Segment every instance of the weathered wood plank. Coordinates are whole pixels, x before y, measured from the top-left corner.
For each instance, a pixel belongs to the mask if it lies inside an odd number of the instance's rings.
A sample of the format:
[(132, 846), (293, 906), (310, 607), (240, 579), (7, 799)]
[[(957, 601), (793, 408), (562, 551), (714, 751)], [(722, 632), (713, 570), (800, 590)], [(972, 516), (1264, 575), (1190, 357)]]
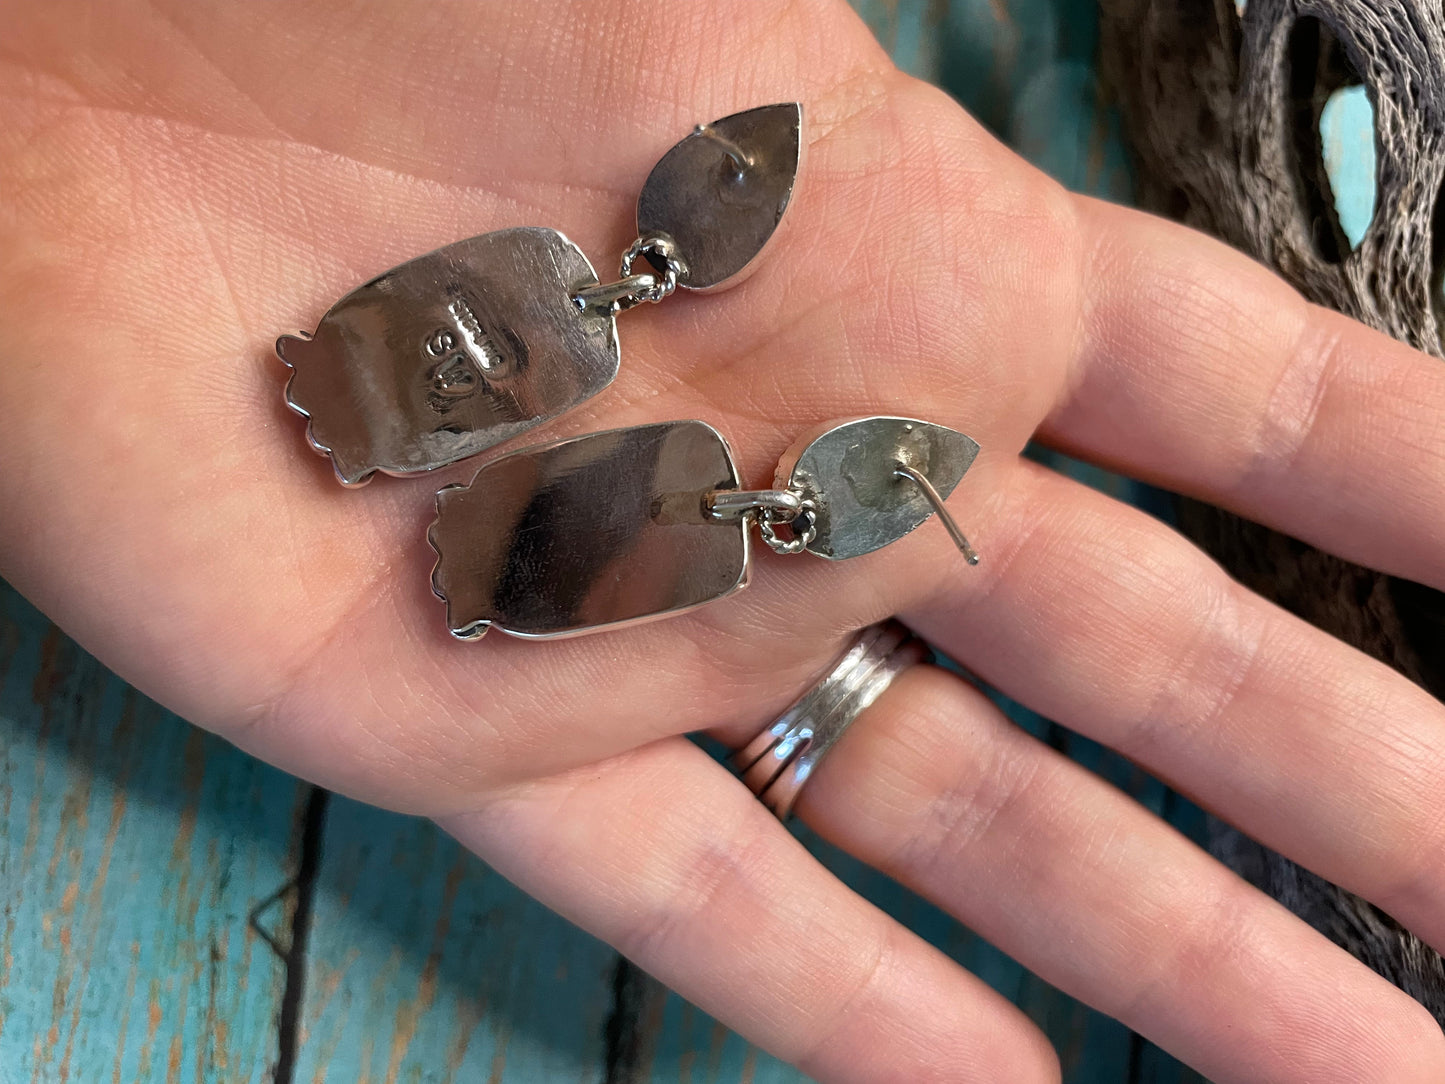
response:
[(284, 883), (295, 863), (294, 813), (302, 786), (183, 723), (116, 680), (0, 582), (0, 1058), (0, 1081), (39, 1084), (164, 1081), (209, 1084), (265, 1081), (277, 1047), (276, 1022), (285, 976), (281, 960), (247, 924), (252, 907)]
[(343, 799), (332, 799), (322, 843), (324, 858), (314, 894), (295, 1082), (482, 1082), (594, 1081), (607, 1079), (607, 1028), (618, 961), (614, 952), (529, 899), (427, 822), (390, 814)]

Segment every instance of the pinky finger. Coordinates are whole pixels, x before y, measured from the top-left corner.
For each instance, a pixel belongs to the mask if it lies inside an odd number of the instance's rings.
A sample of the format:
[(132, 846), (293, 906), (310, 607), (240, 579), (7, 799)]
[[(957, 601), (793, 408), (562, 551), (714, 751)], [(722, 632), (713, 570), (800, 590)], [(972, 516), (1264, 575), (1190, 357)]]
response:
[(447, 818), (442, 826), (525, 890), (595, 934), (750, 1040), (823, 1081), (966, 1081), (1057, 1082), (1059, 1063), (1047, 1040), (1018, 1009), (961, 967), (852, 892), (814, 859), (735, 779), (691, 743), (677, 737), (588, 768), (510, 788), (473, 813)]

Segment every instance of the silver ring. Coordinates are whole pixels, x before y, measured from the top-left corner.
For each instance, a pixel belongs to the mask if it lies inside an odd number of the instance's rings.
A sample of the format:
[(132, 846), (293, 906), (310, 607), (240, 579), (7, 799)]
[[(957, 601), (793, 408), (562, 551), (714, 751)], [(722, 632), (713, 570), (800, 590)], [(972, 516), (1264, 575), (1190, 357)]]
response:
[(887, 689), (899, 674), (930, 657), (930, 649), (899, 622), (889, 620), (866, 628), (824, 677), (734, 756), (733, 763), (744, 783), (780, 819), (787, 819), (800, 791), (822, 759), (853, 722)]

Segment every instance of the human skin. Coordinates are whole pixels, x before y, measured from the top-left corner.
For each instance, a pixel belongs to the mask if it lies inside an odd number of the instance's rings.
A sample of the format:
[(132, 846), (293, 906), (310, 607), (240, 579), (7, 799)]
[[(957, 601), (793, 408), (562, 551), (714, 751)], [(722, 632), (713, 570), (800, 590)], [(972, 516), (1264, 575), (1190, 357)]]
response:
[[(1138, 761), (1244, 831), (1381, 906), (1437, 948), (1445, 948), (1445, 708), (1400, 676), (1242, 589), (1168, 527), (1020, 457), (1031, 438), (1265, 522), (1351, 560), (1445, 588), (1445, 372), (1433, 361), (1301, 298), (1251, 261), (1177, 225), (1070, 195), (1006, 150), (942, 94), (897, 72), (842, 0), (713, 4), (308, 0), (283, 5), (154, 0), (8, 0), (0, 61), (0, 572), (117, 672), (168, 706), (268, 761), (357, 798), (434, 818), (490, 864), (761, 1045), (826, 1081), (1054, 1081), (1057, 1057), (1021, 1011), (835, 880), (726, 772), (681, 735), (698, 730), (739, 745), (810, 684), (857, 628), (894, 614), (1002, 692)], [(783, 229), (748, 282), (721, 296), (676, 298), (622, 318), (623, 372), (609, 391), (536, 433), (538, 440), (646, 422), (702, 417), (730, 437), (748, 485), (763, 485), (795, 436), (829, 418), (903, 413), (969, 432), (984, 450), (949, 504), (985, 558), (970, 569), (935, 527), (845, 565), (759, 553), (751, 589), (685, 617), (572, 641), (452, 643), (428, 586), (431, 492), (477, 466), (345, 492), (284, 409), (274, 335), (310, 325), (338, 295), (403, 259), (472, 233), (526, 223), (561, 228), (602, 268), (628, 243), (634, 196), (652, 161), (695, 123), (754, 105), (796, 99), (806, 106), (806, 172)], [(1438, 1081), (1445, 1078), (1445, 1039), (1423, 1009), (1105, 783), (1015, 728), (967, 681), (934, 668), (910, 670), (865, 713), (803, 792), (798, 813), (820, 833), (926, 895), (1048, 980), (1122, 1020), (1218, 1081)]]

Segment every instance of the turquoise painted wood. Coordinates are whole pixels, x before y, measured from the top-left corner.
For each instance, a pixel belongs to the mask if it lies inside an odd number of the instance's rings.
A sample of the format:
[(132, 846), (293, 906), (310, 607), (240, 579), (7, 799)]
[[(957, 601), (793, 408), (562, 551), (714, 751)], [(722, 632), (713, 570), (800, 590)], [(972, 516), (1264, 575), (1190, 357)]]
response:
[(600, 1080), (607, 1058), (606, 1029), (619, 962), (616, 953), (523, 895), (430, 824), (334, 798), (328, 808), (308, 946), (296, 1081), (591, 1081)]
[[(0, 1084), (111, 1081), (115, 1084), (257, 1082), (272, 1080), (352, 1082), (795, 1082), (802, 1075), (760, 1052), (504, 882), (429, 824), (329, 798), (186, 726), (113, 678), (0, 583)], [(998, 134), (1071, 188), (1127, 200), (1130, 182), (1114, 118), (1100, 103), (1092, 71), (1098, 36), (1090, 0), (856, 0), (857, 7), (902, 66), (947, 88)], [(863, 865), (804, 835), (811, 849), (838, 875), (1019, 1003), (1054, 1040), (1073, 1084), (1188, 1084), (1199, 1078), (1122, 1027), (1058, 993), (937, 910)], [(1373, 166), (1349, 148), (1373, 147), (1370, 119), (1355, 102), (1326, 121), (1326, 149), (1347, 230), (1363, 229), (1373, 205)], [(1022, 723), (1189, 832), (1199, 833), (1201, 814), (1116, 756), (1032, 716), (1016, 713)], [(1039, 457), (1111, 493), (1161, 510), (1157, 495), (1041, 451)]]
[(1092, 0), (893, 0), (855, 0), (855, 7), (902, 68), (949, 91), (978, 119), (1032, 162), (1074, 190), (1123, 201), (1129, 199), (1132, 187), (1117, 117), (1103, 106), (1093, 71), (1098, 47), (1097, 14)]
[[(0, 591), (0, 1058), (0, 1083), (269, 1081), (285, 975), (281, 958), (251, 926), (251, 910), (290, 881), (296, 864), (299, 799), (309, 788), (182, 723), (109, 675), (6, 587)], [(286, 925), (286, 906), (279, 900), (274, 914), (259, 917)]]

